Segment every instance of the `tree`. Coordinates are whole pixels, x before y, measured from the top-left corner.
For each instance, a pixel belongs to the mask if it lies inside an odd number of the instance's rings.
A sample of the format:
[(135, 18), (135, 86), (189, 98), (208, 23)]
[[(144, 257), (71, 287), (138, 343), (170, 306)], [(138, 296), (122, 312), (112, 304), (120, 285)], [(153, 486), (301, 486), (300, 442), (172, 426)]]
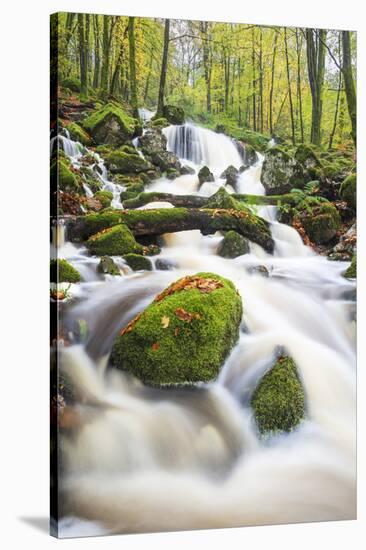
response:
[(274, 33), (273, 50), (272, 56), (271, 75), (271, 82), (269, 96), (269, 115), (270, 133), (272, 137), (274, 129), (273, 126), (273, 98), (274, 86), (275, 68), (275, 64), (277, 49), (278, 32), (276, 28)]
[(288, 51), (287, 34), (287, 30), (285, 27), (284, 32), (285, 57), (286, 59), (286, 68), (288, 87), (288, 92), (290, 108), (291, 123), (292, 137), (292, 142), (294, 146), (296, 141), (295, 136), (295, 131), (294, 116), (291, 85), (290, 69)]
[(87, 48), (85, 36), (84, 21), (84, 14), (78, 14), (78, 26), (79, 48), (80, 72), (80, 96), (86, 99), (88, 90), (87, 89)]
[(164, 112), (164, 103), (165, 89), (167, 68), (168, 58), (169, 45), (170, 33), (170, 20), (165, 18), (164, 35), (163, 53), (162, 60), (159, 88), (158, 96), (157, 113), (157, 117), (163, 116)]
[(129, 57), (130, 79), (130, 101), (132, 108), (133, 116), (137, 118), (139, 117), (138, 110), (137, 92), (136, 75), (135, 47), (135, 36), (134, 32), (135, 17), (129, 17), (128, 31), (129, 43)]
[(351, 51), (350, 40), (350, 31), (342, 31), (342, 44), (343, 56), (342, 69), (347, 101), (348, 110), (351, 122), (352, 130), (351, 134), (354, 142), (356, 145), (356, 109), (357, 105), (356, 98), (356, 94), (352, 71)]
[(312, 99), (311, 141), (314, 145), (320, 145), (321, 135), (322, 103), (322, 98), (325, 66), (326, 30), (306, 29), (307, 60), (308, 62), (308, 73)]

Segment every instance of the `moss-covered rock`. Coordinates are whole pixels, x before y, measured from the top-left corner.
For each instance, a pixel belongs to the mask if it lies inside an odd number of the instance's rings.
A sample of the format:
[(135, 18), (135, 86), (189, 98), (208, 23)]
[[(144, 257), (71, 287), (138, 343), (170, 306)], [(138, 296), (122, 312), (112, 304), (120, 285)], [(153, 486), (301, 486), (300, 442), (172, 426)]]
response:
[(184, 110), (180, 107), (179, 107), (172, 105), (165, 105), (163, 109), (163, 115), (166, 120), (171, 124), (175, 125), (179, 125), (184, 124), (185, 119), (185, 115)]
[(234, 231), (228, 231), (219, 245), (217, 252), (218, 255), (225, 258), (235, 258), (242, 255), (249, 253), (249, 244), (248, 240), (241, 235)]
[(163, 117), (160, 118), (151, 120), (149, 123), (149, 126), (156, 128), (160, 128), (161, 129), (170, 125), (167, 119)]
[(80, 182), (76, 174), (72, 171), (69, 163), (65, 158), (61, 158), (52, 162), (50, 170), (51, 170), (51, 176), (53, 180), (58, 182), (58, 186), (60, 190), (70, 193), (74, 193), (80, 191)]
[(139, 137), (139, 144), (141, 148), (143, 153), (147, 155), (151, 155), (155, 152), (160, 151), (166, 151), (167, 141), (166, 137), (159, 129), (155, 128), (151, 128), (146, 131), (143, 136)]
[(108, 208), (111, 204), (111, 202), (113, 198), (113, 193), (109, 191), (105, 190), (99, 190), (101, 191), (97, 191), (94, 195), (94, 198), (99, 200), (102, 205), (103, 208)]
[(233, 210), (231, 209), (243, 210), (247, 209), (245, 205), (234, 199), (234, 197), (227, 192), (224, 187), (220, 187), (216, 193), (209, 198), (205, 207), (207, 208), (220, 209), (226, 209)]
[(92, 136), (96, 144), (107, 144), (117, 146), (129, 141), (135, 135), (137, 122), (134, 118), (127, 114), (123, 108), (114, 103), (108, 103), (98, 110), (94, 112), (83, 121), (83, 126)]
[(63, 88), (66, 88), (76, 93), (79, 93), (80, 91), (81, 86), (80, 79), (71, 77), (63, 80), (61, 84)]
[(199, 185), (201, 186), (203, 183), (208, 182), (214, 182), (214, 177), (207, 166), (203, 166), (199, 171), (198, 173)]
[(50, 261), (50, 281), (54, 283), (59, 283), (63, 282), (76, 283), (80, 281), (81, 279), (80, 273), (70, 264), (66, 260), (62, 259), (54, 259)]
[(259, 431), (262, 435), (272, 435), (278, 432), (289, 432), (298, 426), (305, 416), (305, 399), (304, 390), (297, 371), (296, 365), (292, 358), (283, 354), (279, 356), (274, 365), (263, 377), (256, 388), (251, 399), (251, 405), (254, 413), (254, 417)]
[(239, 172), (234, 166), (230, 165), (219, 177), (226, 180), (226, 184), (231, 186), (235, 190), (236, 190), (236, 186), (239, 174)]
[(160, 150), (158, 151), (153, 151), (150, 156), (152, 163), (156, 166), (163, 172), (171, 170), (175, 170), (177, 173), (180, 169), (180, 163), (178, 158), (173, 152)]
[(138, 154), (135, 149), (120, 148), (113, 151), (106, 157), (105, 161), (108, 168), (112, 173), (133, 174), (137, 174), (148, 170), (152, 168), (152, 165)]
[(120, 271), (118, 267), (112, 258), (108, 256), (102, 256), (99, 263), (97, 267), (97, 271), (100, 273), (104, 274), (108, 274), (116, 276), (120, 276), (121, 275)]
[(125, 327), (115, 341), (110, 361), (117, 367), (130, 372), (149, 385), (157, 386), (203, 382), (207, 382), (216, 378), (227, 356), (238, 339), (240, 322), (242, 314), (242, 303), (239, 295), (232, 282), (213, 273), (198, 273), (197, 275), (184, 277), (173, 284), (155, 298), (151, 304)]
[(67, 127), (68, 132), (69, 131), (70, 136), (72, 140), (80, 142), (82, 145), (86, 146), (90, 146), (92, 142), (92, 140), (90, 136), (80, 125), (75, 122), (71, 122)]
[(297, 161), (302, 165), (305, 171), (309, 174), (312, 179), (316, 179), (313, 173), (314, 169), (321, 168), (322, 164), (318, 157), (313, 148), (308, 145), (304, 144), (300, 144), (297, 148), (294, 156)]
[(332, 203), (325, 201), (311, 206), (311, 199), (307, 199), (307, 207), (300, 211), (300, 212), (297, 216), (311, 241), (316, 244), (323, 244), (327, 243), (334, 238), (341, 224), (339, 213)]
[(152, 264), (150, 260), (146, 257), (138, 254), (131, 253), (123, 256), (123, 258), (131, 269), (134, 271), (140, 271), (144, 270), (147, 271), (151, 271), (152, 269)]
[(108, 255), (114, 256), (118, 255), (122, 255), (130, 253), (138, 253), (142, 254), (143, 250), (143, 247), (137, 243), (132, 233), (125, 224), (119, 224), (107, 229), (105, 229), (94, 235), (93, 235), (87, 240), (86, 245), (92, 254), (103, 256)]
[(354, 254), (350, 265), (344, 273), (344, 277), (351, 279), (353, 279), (357, 277), (357, 258), (356, 254)]
[(296, 159), (279, 147), (274, 147), (266, 152), (265, 160), (263, 164), (262, 173), (262, 183), (266, 190), (267, 195), (282, 194), (289, 192), (294, 188), (303, 188), (305, 184), (305, 179), (302, 167)]
[(357, 191), (357, 178), (356, 174), (352, 174), (345, 179), (342, 184), (340, 190), (340, 196), (348, 205), (352, 210), (356, 211)]

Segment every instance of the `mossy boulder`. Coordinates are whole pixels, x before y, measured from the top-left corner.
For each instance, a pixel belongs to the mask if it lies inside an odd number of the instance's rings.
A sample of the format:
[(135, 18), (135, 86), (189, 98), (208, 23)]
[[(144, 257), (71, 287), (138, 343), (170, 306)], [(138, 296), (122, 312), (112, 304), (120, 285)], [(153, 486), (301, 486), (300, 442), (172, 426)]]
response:
[(108, 208), (111, 204), (111, 202), (113, 198), (113, 193), (109, 191), (105, 190), (99, 190), (101, 191), (97, 191), (94, 195), (94, 198), (99, 200), (102, 205), (103, 208)]
[(273, 435), (279, 432), (289, 432), (298, 426), (305, 416), (305, 399), (304, 390), (297, 371), (296, 365), (293, 359), (287, 355), (281, 354), (277, 359), (274, 365), (262, 378), (256, 388), (251, 399), (251, 404), (258, 429), (261, 434), (268, 436)]
[(302, 165), (305, 174), (307, 174), (309, 179), (316, 179), (319, 175), (322, 168), (322, 164), (314, 150), (308, 145), (300, 144), (297, 148), (294, 156), (297, 161)]
[(83, 122), (83, 127), (92, 135), (93, 139), (96, 144), (107, 144), (115, 146), (121, 145), (132, 138), (136, 132), (137, 121), (132, 117), (120, 106), (114, 103), (108, 103), (98, 110), (89, 115)]
[(344, 200), (353, 211), (356, 211), (357, 189), (357, 178), (356, 174), (352, 174), (345, 179), (342, 184), (340, 190), (340, 196), (342, 200)]
[(113, 151), (106, 157), (105, 161), (108, 168), (112, 173), (135, 174), (146, 171), (152, 168), (152, 165), (138, 154), (135, 149), (122, 147)]
[(54, 283), (59, 283), (64, 282), (75, 283), (80, 282), (81, 278), (80, 274), (70, 263), (63, 259), (54, 259), (50, 261), (50, 281)]
[(151, 120), (149, 123), (149, 126), (156, 128), (160, 128), (161, 129), (170, 125), (169, 124), (168, 120), (164, 117), (161, 117), (161, 118)]
[(236, 232), (232, 230), (226, 233), (223, 239), (220, 243), (217, 252), (218, 255), (225, 258), (235, 258), (242, 255), (249, 253), (249, 244), (248, 240), (241, 235)]
[(70, 90), (76, 93), (79, 93), (80, 91), (81, 86), (80, 79), (70, 77), (72, 78), (68, 78), (64, 79), (61, 83), (61, 86)]
[(73, 122), (66, 127), (69, 132), (71, 139), (80, 143), (85, 146), (90, 146), (92, 142), (91, 136), (78, 124), (75, 122)]
[[(184, 124), (185, 120), (185, 115), (184, 110), (180, 107), (179, 107), (172, 105), (165, 105), (163, 109), (163, 117), (171, 124), (175, 125), (179, 125)], [(159, 119), (154, 119), (157, 120)]]
[(199, 171), (198, 173), (199, 185), (201, 186), (203, 183), (208, 182), (214, 182), (214, 177), (207, 166), (203, 166)]
[(180, 164), (178, 157), (174, 153), (167, 151), (160, 150), (158, 151), (153, 151), (150, 156), (152, 163), (156, 166), (163, 172), (167, 172), (171, 170), (175, 170), (179, 176)]
[(344, 277), (350, 279), (355, 279), (357, 276), (357, 258), (356, 254), (354, 254), (350, 265), (344, 273)]
[(213, 273), (199, 273), (196, 275), (184, 277), (171, 285), (159, 295), (155, 299), (145, 310), (131, 321), (120, 333), (114, 343), (111, 356), (112, 364), (135, 375), (147, 385), (160, 386), (206, 382), (216, 379), (227, 356), (238, 339), (242, 310), (241, 298), (232, 282)]
[(87, 240), (86, 245), (92, 254), (101, 256), (108, 255), (114, 256), (118, 255), (122, 255), (130, 253), (138, 253), (142, 254), (143, 250), (143, 247), (137, 243), (132, 233), (127, 226), (123, 224), (119, 224), (107, 229), (105, 229), (94, 235), (93, 235)]
[(150, 260), (146, 257), (138, 254), (131, 253), (123, 256), (123, 258), (131, 269), (134, 271), (151, 271), (152, 269), (152, 264)]
[(155, 128), (151, 128), (146, 131), (144, 135), (139, 138), (139, 144), (144, 154), (151, 155), (157, 151), (166, 151), (167, 141), (166, 137), (160, 130)]
[(236, 190), (236, 186), (239, 174), (239, 172), (234, 166), (230, 165), (219, 177), (226, 180), (226, 185), (230, 185), (234, 190)]
[(341, 223), (340, 217), (338, 211), (332, 203), (325, 201), (311, 206), (311, 201), (309, 198), (307, 206), (297, 216), (311, 241), (316, 244), (325, 244), (332, 240), (335, 236), (340, 227)]
[(261, 179), (267, 195), (285, 194), (294, 188), (303, 188), (306, 182), (301, 164), (293, 157), (279, 147), (274, 147), (266, 152), (262, 170), (262, 175)]
[(121, 275), (120, 271), (118, 267), (112, 258), (108, 256), (102, 256), (99, 263), (97, 267), (97, 271), (100, 273), (104, 274), (108, 274), (116, 276), (120, 276)]
[(246, 210), (246, 208), (243, 204), (236, 200), (226, 191), (224, 187), (220, 187), (216, 193), (211, 196), (208, 200), (207, 204), (205, 206), (206, 208), (221, 209), (236, 210), (234, 209), (241, 210)]
[(68, 162), (65, 158), (61, 158), (52, 162), (51, 167), (51, 176), (53, 180), (58, 182), (58, 186), (61, 191), (71, 193), (75, 193), (80, 191), (81, 185), (78, 177), (72, 170)]

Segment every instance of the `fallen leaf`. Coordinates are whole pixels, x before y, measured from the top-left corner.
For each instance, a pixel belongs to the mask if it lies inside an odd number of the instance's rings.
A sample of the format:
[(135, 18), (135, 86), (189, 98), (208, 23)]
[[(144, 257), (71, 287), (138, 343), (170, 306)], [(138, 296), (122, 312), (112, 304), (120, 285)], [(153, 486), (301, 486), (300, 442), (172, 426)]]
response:
[(167, 316), (163, 316), (161, 320), (161, 324), (164, 329), (168, 328), (170, 322), (170, 318)]
[(155, 343), (151, 346), (151, 348), (153, 351), (157, 351), (160, 347), (160, 344), (157, 342)]
[(175, 337), (177, 337), (179, 333), (179, 329), (180, 328), (176, 327), (174, 333)]
[(176, 316), (181, 320), (191, 322), (192, 318), (193, 318), (192, 314), (186, 311), (182, 308), (177, 308), (175, 311)]

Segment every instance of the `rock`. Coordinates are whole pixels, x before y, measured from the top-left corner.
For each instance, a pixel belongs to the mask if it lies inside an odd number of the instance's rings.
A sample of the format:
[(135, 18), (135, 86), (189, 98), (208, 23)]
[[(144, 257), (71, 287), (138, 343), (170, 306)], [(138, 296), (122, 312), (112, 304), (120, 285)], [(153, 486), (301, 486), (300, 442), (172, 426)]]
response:
[(296, 217), (300, 222), (306, 233), (311, 241), (316, 244), (325, 244), (332, 240), (340, 227), (340, 217), (338, 211), (331, 202), (321, 202), (313, 206), (309, 206), (300, 212)]
[(208, 199), (206, 206), (206, 208), (223, 209), (236, 210), (234, 209), (241, 210), (245, 210), (246, 207), (238, 201), (237, 201), (228, 193), (224, 187), (220, 187), (217, 192)]
[(61, 86), (70, 90), (76, 93), (79, 93), (81, 88), (80, 79), (76, 78), (67, 78), (62, 81)]
[(182, 167), (181, 165), (180, 174), (183, 175), (193, 175), (195, 174), (195, 170), (191, 167), (187, 165), (183, 165)]
[(166, 151), (167, 140), (164, 134), (159, 130), (155, 128), (151, 128), (146, 131), (144, 135), (139, 138), (139, 144), (143, 153), (147, 155), (151, 155), (157, 151)]
[(91, 145), (92, 141), (91, 137), (80, 125), (75, 122), (71, 122), (67, 127), (67, 129), (69, 133), (72, 140), (79, 142), (83, 145), (87, 147)]
[(94, 198), (100, 201), (101, 204), (103, 208), (108, 208), (111, 204), (111, 202), (113, 198), (113, 193), (109, 191), (105, 190), (100, 190), (94, 194)]
[(307, 176), (306, 180), (314, 180), (318, 179), (322, 169), (322, 164), (318, 157), (314, 151), (310, 146), (304, 144), (300, 144), (297, 148), (294, 156), (297, 161), (302, 165), (304, 172)]
[(339, 242), (333, 247), (328, 256), (329, 260), (343, 261), (347, 261), (351, 260), (356, 251), (357, 239), (356, 224), (353, 224), (340, 238)]
[(80, 191), (81, 186), (80, 181), (76, 174), (72, 170), (70, 164), (68, 160), (64, 158), (61, 158), (52, 162), (50, 170), (53, 181), (58, 183), (58, 187), (61, 191), (69, 193), (75, 193)]
[(236, 186), (238, 178), (239, 172), (234, 166), (230, 165), (219, 177), (226, 180), (226, 185), (230, 185), (236, 192)]
[(234, 142), (243, 162), (243, 165), (247, 168), (248, 168), (253, 165), (258, 161), (258, 156), (253, 146), (248, 143), (244, 143), (240, 141), (236, 140), (234, 140)]
[(179, 107), (172, 105), (165, 105), (163, 109), (163, 115), (167, 121), (171, 124), (176, 125), (180, 125), (184, 124), (185, 120), (185, 114), (183, 109)]
[(120, 276), (121, 275), (120, 271), (118, 267), (112, 258), (108, 256), (102, 256), (99, 263), (97, 267), (97, 271), (100, 273), (104, 274), (108, 274), (116, 276)]
[(144, 256), (132, 253), (123, 256), (123, 258), (131, 269), (134, 271), (151, 271), (152, 269), (152, 264), (150, 260)]
[(130, 253), (138, 253), (142, 254), (143, 247), (137, 243), (132, 233), (127, 226), (123, 224), (119, 224), (107, 229), (105, 229), (93, 235), (87, 240), (86, 245), (92, 254), (101, 256), (108, 255), (114, 256), (123, 255)]
[(227, 356), (238, 339), (242, 310), (241, 298), (232, 282), (213, 273), (200, 273), (196, 275), (184, 277), (171, 285), (160, 294), (155, 299), (145, 310), (131, 321), (120, 333), (114, 343), (110, 360), (114, 366), (132, 373), (146, 384), (154, 386), (162, 386), (176, 384), (190, 384), (198, 382), (206, 382), (216, 379)]
[(350, 265), (344, 273), (344, 277), (350, 279), (355, 279), (357, 276), (357, 258), (356, 254), (354, 254)]
[(248, 240), (236, 232), (232, 230), (226, 233), (223, 239), (220, 243), (217, 252), (218, 255), (227, 258), (235, 258), (242, 255), (249, 253), (249, 244)]
[(166, 118), (162, 117), (161, 118), (155, 119), (152, 120), (148, 122), (147, 126), (155, 128), (159, 128), (162, 129), (165, 127), (169, 126), (169, 123)]
[(250, 274), (257, 274), (267, 278), (269, 277), (269, 272), (267, 268), (263, 265), (259, 265), (257, 266), (250, 266), (247, 268), (247, 272)]
[(98, 110), (94, 112), (82, 122), (83, 126), (92, 136), (96, 144), (119, 146), (132, 139), (138, 132), (138, 125), (136, 120), (126, 113), (122, 107), (118, 106), (114, 103), (108, 103)]
[(84, 208), (85, 206), (88, 211), (98, 212), (103, 209), (102, 203), (98, 199), (93, 197), (85, 197), (83, 201), (83, 206)]
[(294, 188), (303, 188), (305, 184), (305, 180), (302, 168), (298, 161), (283, 150), (278, 147), (274, 147), (266, 152), (265, 159), (262, 170), (262, 182), (267, 195), (284, 194), (290, 191)]
[(163, 150), (158, 151), (154, 151), (150, 156), (151, 160), (154, 165), (159, 167), (159, 169), (163, 172), (174, 169), (179, 173), (180, 167), (180, 163), (178, 157), (173, 153), (169, 151)]
[(199, 185), (201, 186), (203, 183), (208, 182), (214, 182), (214, 177), (207, 166), (203, 166), (199, 171), (198, 173)]
[(174, 270), (177, 266), (177, 265), (174, 261), (167, 259), (158, 258), (155, 263), (155, 266), (157, 270), (169, 271)]
[(345, 179), (342, 184), (340, 190), (340, 196), (348, 205), (354, 212), (356, 211), (357, 189), (356, 190), (357, 182), (357, 178), (356, 174), (352, 174)]
[(296, 365), (293, 359), (287, 355), (281, 354), (277, 359), (274, 365), (262, 378), (256, 388), (251, 399), (251, 404), (258, 429), (261, 434), (268, 436), (273, 435), (279, 432), (289, 432), (298, 426), (305, 416), (305, 399), (304, 390), (297, 371)]
[(70, 264), (66, 260), (62, 259), (52, 259), (50, 262), (50, 281), (54, 283), (60, 283), (64, 282), (75, 283), (80, 282), (81, 278), (80, 273)]
[(152, 165), (138, 154), (135, 149), (126, 146), (111, 152), (106, 158), (105, 161), (108, 168), (112, 173), (133, 174), (137, 174), (151, 169)]

